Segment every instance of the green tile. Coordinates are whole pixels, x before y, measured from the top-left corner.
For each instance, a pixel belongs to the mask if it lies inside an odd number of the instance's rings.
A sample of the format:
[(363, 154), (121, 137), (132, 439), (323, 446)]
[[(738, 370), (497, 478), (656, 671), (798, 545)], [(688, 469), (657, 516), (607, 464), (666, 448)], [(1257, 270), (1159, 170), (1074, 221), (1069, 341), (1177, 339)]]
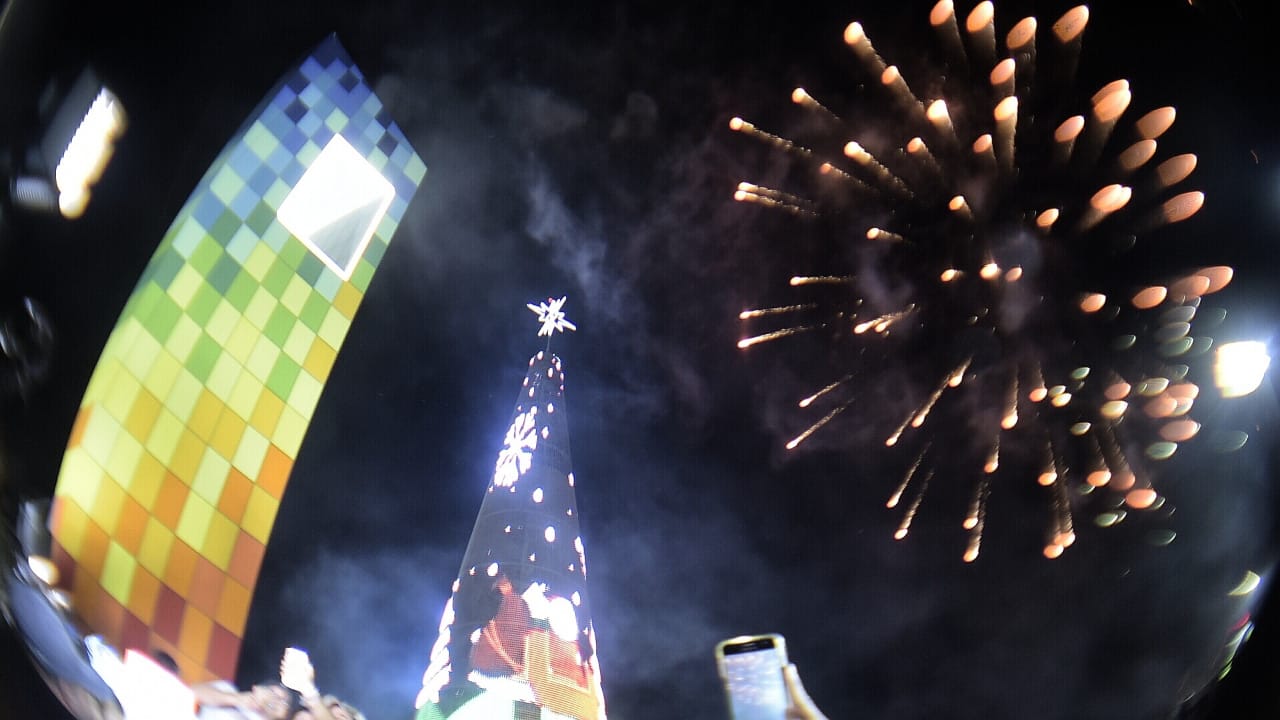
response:
[(305, 246), (299, 241), (294, 241), (286, 242), (280, 251), (280, 257), (289, 268), (297, 268), (300, 262), (306, 257), (311, 257), (309, 252)]
[(309, 284), (314, 285), (325, 268), (324, 263), (314, 256), (309, 253), (298, 263), (296, 272), (300, 276)]
[(206, 283), (202, 281), (187, 306), (187, 313), (197, 323), (203, 327), (216, 308), (220, 298), (219, 293)]
[(240, 270), (239, 264), (229, 255), (223, 254), (206, 276), (206, 280), (215, 290), (224, 295), (227, 293)]
[(292, 268), (283, 259), (278, 259), (271, 266), (262, 282), (262, 287), (278, 299), (287, 287), (291, 279), (295, 276)]
[(299, 319), (304, 323), (304, 325), (317, 333), (331, 304), (321, 295), (317, 293), (312, 293), (307, 299), (299, 315)]
[(163, 288), (168, 288), (173, 279), (184, 265), (184, 259), (177, 253), (166, 248), (156, 255), (146, 269), (143, 276), (145, 278), (149, 276), (157, 285)]
[(237, 274), (230, 287), (225, 294), (227, 301), (239, 311), (244, 312), (259, 284), (246, 272), (242, 271)]
[(167, 340), (172, 330), (182, 313), (181, 308), (166, 294), (162, 292), (153, 284), (147, 284), (147, 290), (156, 289), (156, 297), (154, 301), (147, 303), (151, 306), (149, 311), (144, 313), (138, 312), (138, 318), (151, 334), (162, 343)]
[(218, 242), (223, 244), (228, 243), (243, 222), (229, 209), (225, 209), (219, 217), (210, 230), (210, 235)]
[(367, 259), (361, 258), (353, 272), (350, 280), (351, 284), (359, 290), (362, 294), (366, 293), (373, 276), (375, 268)]
[(188, 357), (186, 363), (186, 368), (202, 383), (206, 383), (222, 351), (221, 347), (217, 341), (206, 333), (202, 333)]
[(263, 329), (263, 333), (277, 345), (283, 347), (297, 319), (284, 305), (277, 305)]
[(274, 366), (266, 381), (267, 387), (281, 399), (288, 399), (301, 370), (300, 366), (282, 352), (277, 358)]
[(265, 233), (267, 229), (276, 216), (275, 211), (268, 205), (264, 202), (260, 201), (254, 208), (246, 219), (245, 224), (256, 233), (260, 236)]
[(203, 275), (207, 275), (212, 269), (224, 252), (221, 246), (206, 234), (201, 239), (189, 260), (190, 264)]

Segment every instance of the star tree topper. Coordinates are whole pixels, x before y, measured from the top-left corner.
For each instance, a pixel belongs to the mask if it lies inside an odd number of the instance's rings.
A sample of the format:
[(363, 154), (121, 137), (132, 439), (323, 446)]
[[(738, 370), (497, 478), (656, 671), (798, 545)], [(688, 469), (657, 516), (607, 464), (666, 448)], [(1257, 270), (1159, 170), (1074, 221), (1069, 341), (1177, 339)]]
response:
[(549, 298), (545, 301), (535, 305), (531, 303), (527, 304), (528, 309), (537, 314), (541, 326), (538, 333), (539, 338), (544, 335), (550, 337), (554, 332), (567, 330), (576, 332), (576, 326), (566, 318), (562, 308), (568, 297), (563, 295), (559, 300)]

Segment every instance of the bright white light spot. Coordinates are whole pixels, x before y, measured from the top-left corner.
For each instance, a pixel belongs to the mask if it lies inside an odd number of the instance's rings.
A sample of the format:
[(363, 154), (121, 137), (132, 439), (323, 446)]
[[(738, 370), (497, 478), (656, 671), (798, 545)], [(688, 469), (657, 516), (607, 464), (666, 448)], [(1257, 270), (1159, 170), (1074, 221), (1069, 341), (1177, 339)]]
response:
[(580, 554), (584, 553), (584, 547), (580, 537), (576, 537), (574, 542), (574, 546), (577, 552)]
[(544, 537), (549, 544), (555, 541), (556, 534), (555, 530), (553, 526), (548, 526), (544, 532)]
[(327, 266), (345, 280), (349, 279), (395, 196), (393, 185), (340, 135), (335, 135), (316, 158), (281, 204), (276, 216), (282, 225)]
[(541, 431), (541, 435), (543, 439), (547, 439), (549, 435), (549, 427), (544, 426)]
[[(536, 305), (527, 304), (527, 308), (536, 314), (541, 325), (538, 336), (549, 336), (558, 331), (575, 331), (576, 327), (573, 323), (567, 320), (562, 309), (568, 297), (562, 297), (558, 299), (549, 299)], [(539, 359), (543, 358), (543, 353), (539, 352)]]
[(1214, 380), (1223, 397), (1228, 398), (1242, 397), (1253, 392), (1259, 387), (1270, 364), (1270, 360), (1265, 343), (1257, 341), (1245, 341), (1224, 344), (1218, 347), (1215, 359)]
[(568, 476), (569, 487), (573, 487), (575, 483), (575, 481), (573, 473), (569, 473)]
[(539, 487), (534, 490), (532, 494), (532, 499), (534, 503), (541, 503), (544, 497), (544, 493), (543, 489)]
[(496, 577), (498, 570), (498, 565), (496, 562), (490, 564), (486, 569), (486, 574), (490, 577)]
[(553, 403), (548, 403), (547, 407), (547, 411), (549, 414), (555, 412), (555, 408)]
[(562, 597), (553, 597), (550, 602), (548, 622), (553, 632), (564, 641), (571, 642), (576, 639), (578, 632), (578, 625), (575, 611), (570, 601)]
[(529, 562), (536, 562), (536, 553), (531, 553), (528, 557)]
[(510, 534), (512, 530), (512, 526), (508, 525), (504, 527), (504, 533)]
[(1261, 579), (1259, 575), (1252, 571), (1246, 571), (1245, 576), (1237, 586), (1228, 593), (1231, 596), (1243, 596), (1248, 595), (1254, 591), (1260, 583)]
[(581, 606), (581, 597), (579, 592), (574, 591), (570, 597), (570, 599), (575, 606)]
[(496, 463), (493, 484), (499, 487), (513, 487), (519, 477), (528, 471), (531, 465), (533, 451), (537, 445), (537, 436), (532, 412), (518, 414), (508, 429), (504, 441), (504, 446), (500, 452)]
[(478, 627), (471, 635), (470, 641), (473, 645), (478, 644), (481, 636), (482, 630)]

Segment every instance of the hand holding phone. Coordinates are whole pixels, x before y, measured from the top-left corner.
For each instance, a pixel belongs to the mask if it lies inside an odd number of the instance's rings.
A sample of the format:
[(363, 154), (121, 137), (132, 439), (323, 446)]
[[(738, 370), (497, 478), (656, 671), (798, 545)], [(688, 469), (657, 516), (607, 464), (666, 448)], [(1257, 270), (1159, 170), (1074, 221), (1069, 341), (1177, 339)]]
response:
[(734, 720), (786, 720), (789, 701), (783, 670), (788, 664), (783, 636), (776, 634), (732, 637), (716, 645), (717, 666), (724, 685), (731, 714)]

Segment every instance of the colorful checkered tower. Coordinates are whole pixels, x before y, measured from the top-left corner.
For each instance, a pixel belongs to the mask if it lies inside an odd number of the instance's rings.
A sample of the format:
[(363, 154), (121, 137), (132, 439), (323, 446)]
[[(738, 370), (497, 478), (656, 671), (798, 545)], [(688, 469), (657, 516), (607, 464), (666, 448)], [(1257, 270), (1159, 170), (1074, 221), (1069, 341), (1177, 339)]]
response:
[(186, 680), (233, 679), (256, 580), (275, 518), (308, 425), (355, 313), (426, 168), (335, 37), (329, 37), (280, 81), (216, 158), (164, 236), (112, 331), (84, 396), (60, 470), (51, 520), (55, 558), (79, 614), (93, 630), (121, 648), (165, 649), (177, 659)]
[[(586, 584), (586, 565), (578, 518), (564, 402), (564, 376), (559, 358), (550, 353), (549, 347), (532, 358), (450, 598), (447, 602), (417, 703), (419, 720), (543, 719), (604, 720), (605, 712)], [(576, 328), (563, 317), (564, 298), (530, 306), (543, 324), (539, 336)]]

